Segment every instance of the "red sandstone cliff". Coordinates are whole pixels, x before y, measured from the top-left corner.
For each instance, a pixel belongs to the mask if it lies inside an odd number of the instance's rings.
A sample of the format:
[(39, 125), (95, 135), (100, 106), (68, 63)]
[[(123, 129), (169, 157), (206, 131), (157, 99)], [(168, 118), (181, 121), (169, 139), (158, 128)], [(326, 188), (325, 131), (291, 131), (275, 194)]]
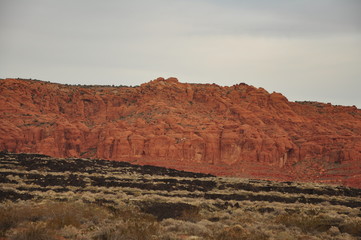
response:
[(344, 184), (361, 188), (361, 111), (355, 107), (336, 106), (315, 102), (289, 102), (282, 94), (276, 93), (269, 94), (266, 90), (243, 84), (227, 87), (222, 87), (212, 84), (180, 84), (176, 78), (164, 79), (160, 78), (137, 87), (70, 86), (31, 80), (8, 79), (0, 80), (0, 150), (15, 152), (40, 153), (58, 157), (72, 157), (97, 158), (130, 161), (196, 171), (209, 172), (214, 174), (286, 180), (318, 181)]

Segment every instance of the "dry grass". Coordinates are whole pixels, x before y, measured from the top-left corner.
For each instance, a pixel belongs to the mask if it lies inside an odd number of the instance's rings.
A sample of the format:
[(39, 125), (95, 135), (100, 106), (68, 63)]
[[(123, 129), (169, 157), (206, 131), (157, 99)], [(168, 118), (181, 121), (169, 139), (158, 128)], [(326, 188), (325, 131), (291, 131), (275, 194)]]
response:
[(18, 229), (15, 229), (13, 233), (10, 237), (11, 240), (54, 240), (56, 239), (53, 231), (47, 227), (45, 223), (41, 222), (27, 222), (21, 226), (20, 225)]
[[(194, 208), (184, 211), (180, 217), (176, 218), (158, 219), (154, 216), (144, 213), (131, 203), (108, 207), (77, 201), (63, 202), (45, 201), (41, 202), (29, 201), (24, 201), (15, 203), (7, 202), (0, 205), (0, 224), (2, 237), (15, 240), (70, 239), (83, 240), (87, 239), (102, 240), (178, 240), (182, 239), (225, 240), (232, 240), (301, 239), (326, 239), (330, 240), (339, 239), (359, 239), (361, 226), (360, 217), (349, 217), (345, 215), (338, 215), (330, 206), (328, 214), (326, 210), (315, 210), (306, 206), (289, 209), (288, 212), (279, 210), (269, 213), (263, 213), (257, 212), (258, 207), (246, 202), (244, 207), (234, 209), (230, 208), (224, 210), (207, 207), (206, 203), (202, 203), (202, 208)], [(275, 208), (280, 207), (274, 204)]]
[(181, 216), (178, 217), (178, 219), (186, 221), (194, 222), (198, 222), (198, 221), (202, 220), (202, 216), (199, 208), (193, 208), (191, 209), (186, 209), (182, 211)]
[(361, 218), (357, 218), (359, 219), (353, 219), (346, 222), (340, 226), (340, 228), (341, 232), (345, 232), (350, 234), (353, 235), (360, 237), (361, 240)]
[(90, 221), (95, 224), (99, 224), (109, 217), (109, 213), (106, 209), (96, 205), (92, 204), (86, 204), (79, 202), (63, 203), (65, 202), (57, 202), (49, 204), (45, 207), (48, 208), (48, 214), (47, 218), (49, 227), (53, 229), (60, 229), (66, 226), (70, 226), (79, 227), (86, 221)]
[[(291, 239), (304, 240), (354, 240), (361, 239), (361, 214), (359, 194), (351, 189), (334, 188), (320, 185), (293, 183), (278, 183), (263, 181), (229, 178), (177, 176), (150, 172), (142, 173), (141, 168), (117, 167), (112, 162), (96, 163), (86, 160), (60, 160), (54, 159), (50, 162), (33, 159), (34, 163), (44, 167), (34, 170), (32, 165), (24, 168), (20, 163), (18, 167), (13, 160), (5, 162), (6, 168), (0, 168), (0, 176), (3, 180), (0, 187), (3, 199), (11, 199), (15, 202), (0, 202), (0, 239), (24, 239), (113, 240), (123, 239), (132, 240), (221, 240), (236, 239), (257, 240), (287, 240)], [(73, 171), (61, 168), (66, 165), (71, 170), (76, 163), (82, 164), (92, 171), (86, 172)], [(16, 199), (33, 199), (25, 201), (16, 201)]]
[(54, 236), (66, 237), (71, 240), (80, 235), (86, 236), (96, 240), (119, 239), (139, 240), (144, 239), (144, 240), (151, 239), (159, 231), (159, 224), (152, 215), (145, 214), (140, 212), (137, 208), (128, 206), (127, 208), (116, 209), (79, 202), (38, 202), (24, 201), (26, 202), (12, 203), (8, 202), (1, 205), (0, 210), (0, 218), (1, 236), (19, 240), (27, 239), (31, 240), (54, 239)]
[(97, 240), (149, 240), (154, 239), (157, 234), (159, 230), (159, 225), (154, 219), (144, 218), (135, 218), (131, 219), (119, 221), (117, 224), (104, 228), (95, 233), (92, 239)]
[(214, 232), (211, 237), (208, 237), (209, 240), (266, 240), (270, 238), (264, 233), (262, 232), (251, 232), (241, 225), (237, 224), (230, 227), (228, 227), (219, 231)]
[(3, 211), (11, 221), (13, 223), (25, 221), (29, 221), (44, 220), (48, 222), (49, 227), (57, 229), (68, 225), (79, 226), (81, 225), (83, 219), (90, 219), (96, 223), (107, 217), (108, 213), (105, 209), (93, 204), (87, 204), (80, 202), (56, 202), (48, 201), (37, 203), (38, 202), (25, 201), (27, 202), (13, 203), (8, 203), (1, 207)]
[(276, 217), (276, 222), (284, 225), (288, 227), (296, 227), (300, 228), (303, 232), (307, 232), (311, 233), (316, 232), (324, 232), (331, 228), (331, 226), (337, 225), (337, 219), (333, 219), (325, 215), (307, 215), (303, 213), (297, 214), (298, 213), (295, 213), (291, 214), (283, 214), (279, 216)]
[[(20, 229), (21, 231), (13, 234), (16, 239), (27, 239), (26, 236), (30, 236), (42, 233), (49, 235), (48, 234), (50, 230), (58, 230), (68, 226), (72, 226), (78, 228), (83, 224), (87, 222), (91, 222), (94, 224), (99, 224), (109, 217), (107, 209), (91, 204), (86, 204), (79, 202), (50, 202), (48, 201), (39, 203), (35, 202), (27, 201), (26, 202), (12, 203), (8, 202), (0, 206), (0, 222), (1, 236), (5, 236), (10, 229)], [(42, 239), (41, 234), (38, 239)]]

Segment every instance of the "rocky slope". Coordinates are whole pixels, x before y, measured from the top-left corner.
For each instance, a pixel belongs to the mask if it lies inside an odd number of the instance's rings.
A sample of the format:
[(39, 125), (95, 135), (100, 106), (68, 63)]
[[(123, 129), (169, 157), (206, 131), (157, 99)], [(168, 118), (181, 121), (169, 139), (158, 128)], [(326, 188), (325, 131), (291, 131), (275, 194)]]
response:
[(280, 93), (269, 93), (264, 89), (242, 84), (224, 88), (214, 84), (184, 84), (173, 78), (167, 79), (159, 78), (137, 87), (83, 86), (70, 86), (33, 80), (11, 79), (0, 80), (0, 150), (11, 152), (39, 153), (59, 157), (99, 158), (103, 159), (127, 161), (223, 175), (283, 180), (316, 181), (343, 184), (361, 188), (361, 111), (355, 107), (336, 106), (315, 102), (290, 102)]

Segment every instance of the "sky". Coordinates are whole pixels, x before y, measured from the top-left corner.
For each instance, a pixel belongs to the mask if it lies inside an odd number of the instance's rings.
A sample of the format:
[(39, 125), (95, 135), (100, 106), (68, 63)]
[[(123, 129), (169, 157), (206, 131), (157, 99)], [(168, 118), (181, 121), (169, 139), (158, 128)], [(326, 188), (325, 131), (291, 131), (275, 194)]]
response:
[(215, 83), (222, 86), (229, 86), (242, 83), (264, 88), (269, 92), (280, 92), (291, 101), (317, 101), (339, 105), (355, 105), (361, 109), (361, 0), (355, 0), (193, 0), (109, 0), (105, 1), (91, 0), (0, 0), (0, 78), (16, 77), (38, 79), (52, 82), (74, 84), (138, 85), (159, 77), (177, 77), (180, 82), (195, 83)]

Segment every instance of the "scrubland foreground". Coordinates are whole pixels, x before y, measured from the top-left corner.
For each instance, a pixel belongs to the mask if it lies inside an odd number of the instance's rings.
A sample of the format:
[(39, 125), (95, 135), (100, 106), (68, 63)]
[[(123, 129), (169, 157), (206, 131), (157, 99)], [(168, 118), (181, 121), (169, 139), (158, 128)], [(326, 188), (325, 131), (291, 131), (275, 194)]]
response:
[(122, 162), (80, 159), (57, 159), (42, 155), (0, 153), (0, 239), (25, 240), (59, 239), (130, 240), (171, 240), (182, 239), (227, 240), (248, 239), (261, 240), (272, 239), (279, 240), (298, 239), (302, 240), (333, 239), (361, 239), (361, 189), (336, 186), (330, 186), (312, 183), (278, 182), (232, 178), (221, 178), (210, 175), (187, 172), (151, 166), (140, 166)]

